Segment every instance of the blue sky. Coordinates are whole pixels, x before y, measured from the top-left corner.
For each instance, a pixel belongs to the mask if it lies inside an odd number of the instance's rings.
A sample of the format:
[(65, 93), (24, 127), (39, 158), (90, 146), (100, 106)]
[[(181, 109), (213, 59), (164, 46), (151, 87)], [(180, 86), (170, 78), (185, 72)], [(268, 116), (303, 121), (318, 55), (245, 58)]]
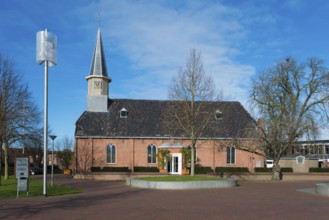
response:
[[(167, 99), (169, 81), (185, 63), (189, 50), (195, 48), (201, 51), (206, 72), (213, 77), (219, 89), (223, 89), (225, 100), (239, 101), (250, 111), (247, 103), (250, 86), (250, 80), (260, 72), (286, 56), (293, 56), (302, 61), (314, 56), (324, 59), (328, 67), (329, 30), (327, 24), (329, 20), (329, 1), (323, 0), (253, 0), (225, 0), (221, 1), (193, 0), (169, 1), (155, 0), (136, 1), (128, 0), (100, 0), (96, 1), (86, 0), (73, 1), (63, 0), (50, 1), (42, 0), (1, 0), (0, 15), (0, 51), (12, 59), (24, 82), (28, 84), (37, 105), (43, 110), (44, 74), (43, 66), (36, 65), (36, 32), (46, 29), (57, 35), (57, 66), (49, 68), (49, 124), (52, 132), (60, 138), (67, 135), (73, 138), (76, 121), (86, 108), (87, 82), (85, 78), (89, 73), (98, 27), (98, 11), (101, 16), (101, 28), (109, 76), (113, 79), (109, 89), (110, 98), (153, 99)], [(324, 132), (321, 138), (329, 138), (328, 132)]]

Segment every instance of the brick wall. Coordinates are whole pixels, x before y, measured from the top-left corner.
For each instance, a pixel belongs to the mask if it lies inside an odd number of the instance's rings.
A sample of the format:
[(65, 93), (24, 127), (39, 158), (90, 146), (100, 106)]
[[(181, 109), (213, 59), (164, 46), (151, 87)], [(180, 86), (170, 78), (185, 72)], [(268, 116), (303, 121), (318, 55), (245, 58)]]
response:
[[(157, 167), (157, 164), (153, 163), (147, 163), (147, 148), (150, 144), (154, 144), (157, 148), (166, 142), (175, 142), (175, 139), (134, 139), (130, 138), (124, 139), (76, 139), (76, 159), (78, 163), (78, 170), (83, 169), (90, 169), (90, 167), (109, 167), (113, 166), (118, 167), (128, 167), (131, 169), (135, 166), (144, 166)], [(197, 155), (197, 161), (200, 165), (214, 168), (218, 166), (224, 166), (247, 167), (252, 172), (256, 165), (256, 161), (261, 161), (261, 164), (264, 164), (264, 158), (258, 155), (244, 151), (236, 150), (235, 164), (226, 164), (226, 146), (232, 144), (232, 141), (199, 141), (196, 146), (197, 150), (196, 157)], [(116, 147), (116, 162), (112, 164), (107, 162), (106, 157), (106, 148), (108, 144), (114, 144)], [(188, 146), (191, 142), (188, 140), (177, 140), (184, 146)], [(173, 149), (169, 149), (171, 153), (178, 153), (180, 149)], [(251, 142), (246, 142), (245, 144), (254, 145), (257, 143)]]

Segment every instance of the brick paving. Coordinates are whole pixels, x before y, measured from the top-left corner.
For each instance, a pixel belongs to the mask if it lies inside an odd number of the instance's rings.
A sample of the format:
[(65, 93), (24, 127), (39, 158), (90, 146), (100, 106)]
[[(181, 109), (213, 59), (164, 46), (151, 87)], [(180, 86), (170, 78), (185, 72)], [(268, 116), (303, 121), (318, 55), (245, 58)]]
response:
[(257, 182), (239, 181), (240, 186), (234, 188), (191, 190), (153, 190), (127, 187), (122, 181), (107, 181), (73, 180), (66, 176), (55, 176), (55, 182), (84, 189), (83, 193), (63, 196), (20, 199), (0, 200), (0, 219), (58, 219), (62, 220), (69, 219), (190, 219), (264, 219), (268, 220), (275, 219), (328, 219), (329, 197), (324, 197), (296, 191), (300, 189), (312, 188), (316, 182), (281, 182), (277, 183), (267, 182)]

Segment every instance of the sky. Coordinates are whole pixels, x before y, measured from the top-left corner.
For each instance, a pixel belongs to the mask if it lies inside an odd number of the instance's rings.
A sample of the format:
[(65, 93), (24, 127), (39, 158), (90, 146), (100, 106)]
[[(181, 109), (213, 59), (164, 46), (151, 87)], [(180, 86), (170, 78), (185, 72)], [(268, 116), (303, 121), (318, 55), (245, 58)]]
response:
[[(217, 87), (223, 91), (225, 101), (240, 101), (248, 111), (253, 112), (248, 103), (251, 80), (278, 61), (288, 56), (292, 56), (302, 62), (312, 57), (322, 58), (328, 67), (329, 57), (328, 49), (329, 45), (329, 1), (325, 0), (212, 0), (114, 0), (81, 0), (77, 1), (61, 0), (0, 0), (0, 52), (12, 60), (23, 81), (28, 84), (34, 100), (43, 112), (44, 86), (44, 67), (36, 64), (36, 32), (47, 29), (57, 36), (57, 66), (49, 67), (48, 102), (49, 111), (48, 118), (51, 132), (61, 138), (65, 136), (74, 138), (75, 122), (86, 109), (87, 83), (85, 78), (89, 73), (97, 32), (99, 15), (108, 73), (112, 80), (109, 89), (109, 98), (118, 98), (164, 100), (168, 98), (168, 89), (171, 79), (186, 62), (190, 49), (194, 48), (201, 52), (206, 73), (212, 76)], [(329, 139), (329, 129), (323, 129), (320, 138)]]

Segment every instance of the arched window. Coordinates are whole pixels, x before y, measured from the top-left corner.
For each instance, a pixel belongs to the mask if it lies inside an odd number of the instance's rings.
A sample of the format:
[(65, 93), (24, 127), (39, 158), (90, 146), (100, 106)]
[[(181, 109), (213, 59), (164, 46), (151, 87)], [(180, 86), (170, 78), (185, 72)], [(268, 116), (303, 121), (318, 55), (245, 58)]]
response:
[(231, 145), (232, 146), (228, 146), (227, 149), (227, 164), (235, 164), (235, 147)]
[(116, 163), (116, 146), (112, 144), (108, 144), (107, 147), (107, 163)]
[(156, 146), (152, 144), (148, 146), (147, 151), (147, 162), (150, 163), (156, 163)]

